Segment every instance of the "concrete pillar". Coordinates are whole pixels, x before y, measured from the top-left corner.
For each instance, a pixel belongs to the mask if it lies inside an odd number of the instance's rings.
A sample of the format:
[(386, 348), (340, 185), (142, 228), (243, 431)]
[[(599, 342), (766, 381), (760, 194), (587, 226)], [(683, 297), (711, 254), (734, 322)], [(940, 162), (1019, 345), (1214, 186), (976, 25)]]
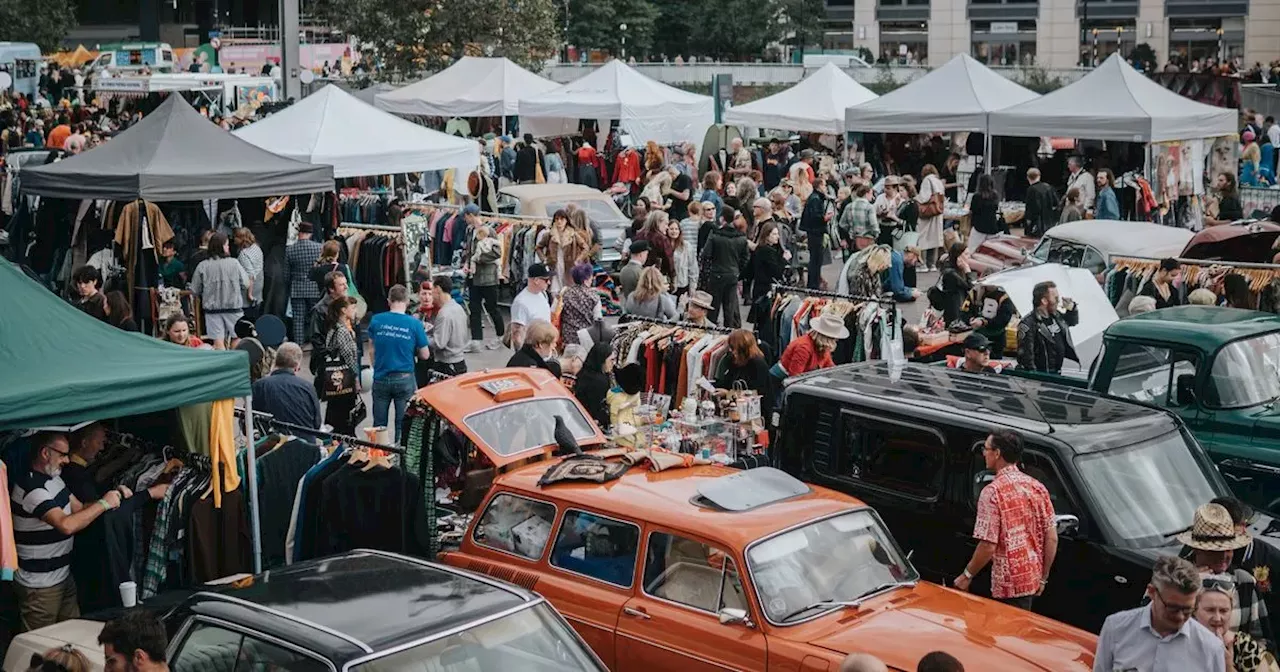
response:
[(971, 27), (967, 13), (967, 0), (932, 0), (930, 6), (929, 29), (929, 48), (928, 61), (930, 66), (938, 66), (948, 61), (957, 54), (971, 52)]
[(1249, 15), (1245, 21), (1245, 30), (1244, 59), (1246, 67), (1251, 67), (1256, 62), (1262, 63), (1264, 67), (1280, 56), (1280, 3), (1275, 0), (1251, 0), (1249, 7)]
[(1040, 0), (1037, 22), (1037, 42), (1036, 65), (1047, 68), (1066, 68), (1077, 64), (1080, 35), (1080, 25), (1074, 4), (1069, 0)]
[[(1169, 58), (1169, 25), (1165, 12), (1165, 0), (1139, 0), (1139, 10), (1136, 27), (1137, 33), (1135, 44), (1148, 43), (1156, 53), (1157, 66), (1162, 68)], [(1257, 3), (1250, 3), (1256, 7)]]
[(854, 38), (853, 43), (855, 48), (864, 47), (869, 50), (872, 56), (872, 61), (879, 57), (880, 53), (879, 26), (876, 17), (876, 0), (855, 0), (854, 9)]
[(281, 53), (282, 57), (281, 62), (283, 93), (285, 99), (293, 98), (297, 100), (302, 98), (301, 83), (299, 77), (300, 68), (299, 31), (299, 0), (280, 0), (281, 31), (282, 37)]

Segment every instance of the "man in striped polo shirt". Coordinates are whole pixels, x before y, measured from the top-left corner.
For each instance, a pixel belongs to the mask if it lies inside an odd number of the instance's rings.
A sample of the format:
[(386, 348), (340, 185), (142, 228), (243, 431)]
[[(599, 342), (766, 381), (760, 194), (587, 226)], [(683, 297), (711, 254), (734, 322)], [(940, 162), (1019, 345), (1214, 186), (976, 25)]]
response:
[(107, 511), (120, 507), (122, 493), (114, 490), (95, 502), (85, 504), (73, 497), (60, 476), (62, 467), (69, 462), (70, 450), (66, 435), (55, 432), (40, 432), (33, 436), (30, 471), (14, 474), (10, 492), (19, 565), (16, 580), (22, 624), (29, 631), (79, 616), (75, 586), (70, 574), (70, 561), (74, 535)]

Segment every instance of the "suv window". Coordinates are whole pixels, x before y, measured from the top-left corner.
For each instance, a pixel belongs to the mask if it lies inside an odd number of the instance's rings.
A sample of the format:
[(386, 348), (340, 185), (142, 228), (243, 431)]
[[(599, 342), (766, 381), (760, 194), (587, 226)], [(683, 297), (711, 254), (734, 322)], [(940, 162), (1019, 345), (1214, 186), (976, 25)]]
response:
[(1116, 346), (1120, 350), (1107, 392), (1124, 398), (1176, 409), (1188, 402), (1184, 399), (1179, 404), (1178, 385), (1182, 385), (1189, 389), (1194, 383), (1197, 365), (1197, 357), (1191, 353), (1173, 350), (1168, 347), (1146, 345), (1135, 343), (1121, 343)]
[(565, 513), (552, 550), (550, 563), (554, 566), (598, 580), (628, 588), (632, 585), (640, 532), (639, 527), (632, 523), (619, 521), (585, 512), (572, 510)]
[[(1046, 487), (1051, 499), (1055, 514), (1067, 514), (1080, 515), (1069, 496), (1067, 488), (1052, 458), (1028, 445), (1024, 451), (1020, 468), (1026, 474), (1034, 478)], [(972, 494), (971, 509), (976, 509), (977, 500), (981, 490), (994, 478), (994, 474), (986, 468), (982, 448), (984, 442), (974, 443), (971, 473), (971, 482), (975, 485)]]
[(172, 660), (172, 669), (176, 672), (328, 672), (329, 666), (318, 660), (300, 653), (230, 629), (203, 622), (196, 622), (190, 630)]
[(747, 609), (747, 604), (733, 560), (721, 550), (700, 542), (667, 533), (655, 532), (650, 534), (647, 548), (644, 575), (644, 591), (649, 595), (711, 613), (717, 613), (725, 607)]
[(946, 441), (941, 434), (933, 430), (880, 419), (871, 419), (846, 411), (841, 418), (841, 444), (838, 462), (839, 475), (921, 498), (935, 498), (940, 492), (945, 461)]
[(533, 560), (540, 558), (547, 544), (556, 513), (554, 505), (504, 493), (495, 496), (490, 502), (479, 522), (474, 528), (473, 539), (478, 545), (518, 555)]

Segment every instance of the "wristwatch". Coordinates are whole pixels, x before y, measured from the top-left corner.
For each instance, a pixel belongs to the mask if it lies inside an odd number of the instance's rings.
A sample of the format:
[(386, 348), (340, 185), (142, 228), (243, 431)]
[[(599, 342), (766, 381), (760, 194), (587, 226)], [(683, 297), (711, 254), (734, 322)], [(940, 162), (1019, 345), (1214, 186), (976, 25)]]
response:
[(969, 571), (966, 566), (962, 574), (966, 579), (969, 579), (971, 580), (975, 577)]

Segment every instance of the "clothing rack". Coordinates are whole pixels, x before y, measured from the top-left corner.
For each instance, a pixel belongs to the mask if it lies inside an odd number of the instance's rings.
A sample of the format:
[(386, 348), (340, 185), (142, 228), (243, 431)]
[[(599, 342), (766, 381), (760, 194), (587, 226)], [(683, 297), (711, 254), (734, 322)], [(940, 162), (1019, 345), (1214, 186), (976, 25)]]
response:
[[(550, 222), (552, 218), (543, 216), (480, 212), (481, 221), (492, 222), (511, 221)], [(403, 203), (404, 211), (429, 211), (434, 209), (457, 210), (464, 209), (465, 205), (441, 203)]]
[(883, 305), (892, 305), (896, 307), (896, 303), (892, 298), (856, 296), (823, 290), (806, 288), (775, 283), (772, 288), (774, 292), (781, 292), (802, 294), (810, 296), (839, 299), (843, 299), (856, 302), (874, 302)]
[(736, 330), (733, 328), (710, 326), (704, 326), (685, 321), (670, 320), (655, 318), (636, 317), (618, 325), (619, 328), (626, 328), (634, 324), (652, 324), (670, 326), (679, 328), (694, 329), (711, 332), (728, 334)]
[(365, 230), (382, 231), (398, 233), (402, 233), (402, 227), (396, 226), (369, 224), (350, 222), (341, 222), (337, 225), (339, 229), (356, 229)]
[[(405, 449), (395, 446), (376, 443), (350, 436), (318, 430), (275, 419), (272, 414), (255, 410), (250, 412), (255, 421), (263, 421), (276, 428), (309, 437), (319, 438), (388, 452), (399, 456), (402, 467)], [(259, 506), (255, 479), (251, 495), (253, 509), (252, 520), (255, 574), (261, 572), (261, 541), (259, 523)], [(400, 489), (401, 507), (405, 506), (408, 500), (407, 486), (401, 478)], [(408, 547), (403, 523), (400, 527), (400, 538), (402, 552)], [(233, 411), (237, 417), (245, 418), (244, 409), (236, 407)], [(424, 496), (434, 496), (430, 487), (424, 486)], [(249, 437), (249, 445), (253, 445), (253, 437)], [(246, 471), (255, 472), (254, 468)]]

